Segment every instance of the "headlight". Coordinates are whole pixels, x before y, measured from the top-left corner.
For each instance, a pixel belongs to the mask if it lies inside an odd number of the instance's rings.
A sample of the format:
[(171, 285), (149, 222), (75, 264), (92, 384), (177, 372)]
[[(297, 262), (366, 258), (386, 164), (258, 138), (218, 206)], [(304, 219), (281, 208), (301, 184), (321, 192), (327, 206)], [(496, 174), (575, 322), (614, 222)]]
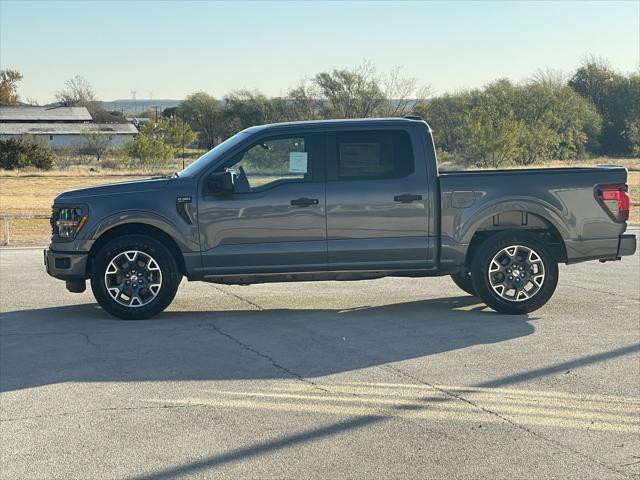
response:
[(56, 209), (57, 213), (54, 209), (54, 216), (56, 216), (54, 233), (60, 238), (69, 239), (74, 238), (84, 225), (88, 219), (88, 215), (85, 214), (83, 208), (73, 208), (63, 207)]

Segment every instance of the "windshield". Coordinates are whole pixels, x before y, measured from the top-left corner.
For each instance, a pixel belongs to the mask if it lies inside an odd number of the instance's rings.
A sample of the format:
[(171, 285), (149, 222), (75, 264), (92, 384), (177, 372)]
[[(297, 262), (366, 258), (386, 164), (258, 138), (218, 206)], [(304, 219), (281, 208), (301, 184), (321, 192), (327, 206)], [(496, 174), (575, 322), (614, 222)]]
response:
[(247, 134), (240, 132), (221, 143), (197, 159), (184, 169), (177, 174), (181, 177), (193, 176), (209, 165), (212, 160), (224, 154), (233, 148), (245, 139)]

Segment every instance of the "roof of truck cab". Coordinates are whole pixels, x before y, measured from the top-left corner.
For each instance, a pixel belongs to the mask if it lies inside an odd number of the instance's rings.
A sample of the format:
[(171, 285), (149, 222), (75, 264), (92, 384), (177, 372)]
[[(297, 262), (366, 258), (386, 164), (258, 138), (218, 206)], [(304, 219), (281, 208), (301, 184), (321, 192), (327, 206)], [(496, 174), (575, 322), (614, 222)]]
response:
[(251, 134), (266, 130), (270, 130), (289, 129), (293, 127), (308, 128), (336, 128), (354, 126), (397, 126), (403, 124), (409, 125), (417, 122), (426, 123), (424, 120), (392, 117), (393, 118), (370, 118), (348, 119), (317, 120), (275, 123), (249, 127), (242, 132)]

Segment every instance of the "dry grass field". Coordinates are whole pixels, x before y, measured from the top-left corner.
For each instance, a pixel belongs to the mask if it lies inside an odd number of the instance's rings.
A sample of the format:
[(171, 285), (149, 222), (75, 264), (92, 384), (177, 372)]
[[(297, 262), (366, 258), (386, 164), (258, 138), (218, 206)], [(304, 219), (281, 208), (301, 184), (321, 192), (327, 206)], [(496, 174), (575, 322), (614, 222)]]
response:
[[(38, 173), (19, 173), (10, 172), (0, 174), (0, 216), (5, 215), (27, 214), (36, 215), (50, 215), (53, 198), (63, 191), (95, 185), (136, 179), (143, 176), (121, 175), (98, 173), (73, 174), (56, 172)], [(16, 246), (35, 245), (43, 245), (49, 242), (50, 227), (48, 219), (12, 219), (10, 223), (10, 245)]]
[[(91, 172), (86, 169), (77, 171), (55, 172), (0, 172), (0, 216), (22, 214), (49, 215), (53, 199), (62, 191), (94, 185), (130, 180), (150, 176), (140, 171), (123, 173), (118, 171)], [(50, 232), (48, 219), (12, 219), (10, 223), (10, 244), (14, 246), (41, 245), (48, 243)], [(636, 159), (610, 161), (599, 159), (585, 164), (622, 163), (635, 170), (629, 172), (629, 184), (632, 201), (640, 202), (640, 160)], [(640, 224), (640, 206), (632, 206), (631, 224)], [(555, 162), (547, 166), (568, 166), (559, 162)], [(570, 166), (577, 166), (574, 162)]]

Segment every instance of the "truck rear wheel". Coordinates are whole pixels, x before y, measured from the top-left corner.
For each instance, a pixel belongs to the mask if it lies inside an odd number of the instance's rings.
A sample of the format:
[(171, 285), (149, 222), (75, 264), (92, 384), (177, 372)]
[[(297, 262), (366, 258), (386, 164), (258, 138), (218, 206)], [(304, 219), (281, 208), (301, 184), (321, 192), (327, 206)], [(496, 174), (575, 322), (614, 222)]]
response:
[(98, 252), (93, 261), (91, 273), (91, 285), (94, 296), (103, 309), (120, 319), (133, 320), (149, 318), (163, 311), (172, 301), (175, 296), (181, 277), (175, 258), (167, 248), (155, 239), (144, 235), (125, 235), (109, 242)]
[(465, 269), (455, 274), (451, 275), (451, 278), (456, 285), (461, 289), (467, 293), (473, 296), (477, 296), (474, 288), (472, 283), (471, 274), (469, 270), (465, 268)]
[(472, 262), (471, 276), (474, 289), (482, 300), (491, 308), (499, 312), (509, 314), (524, 314), (536, 310), (544, 305), (551, 297), (556, 289), (558, 278), (558, 266), (546, 246), (534, 236), (526, 232), (506, 231), (495, 234), (484, 241), (478, 248)]

